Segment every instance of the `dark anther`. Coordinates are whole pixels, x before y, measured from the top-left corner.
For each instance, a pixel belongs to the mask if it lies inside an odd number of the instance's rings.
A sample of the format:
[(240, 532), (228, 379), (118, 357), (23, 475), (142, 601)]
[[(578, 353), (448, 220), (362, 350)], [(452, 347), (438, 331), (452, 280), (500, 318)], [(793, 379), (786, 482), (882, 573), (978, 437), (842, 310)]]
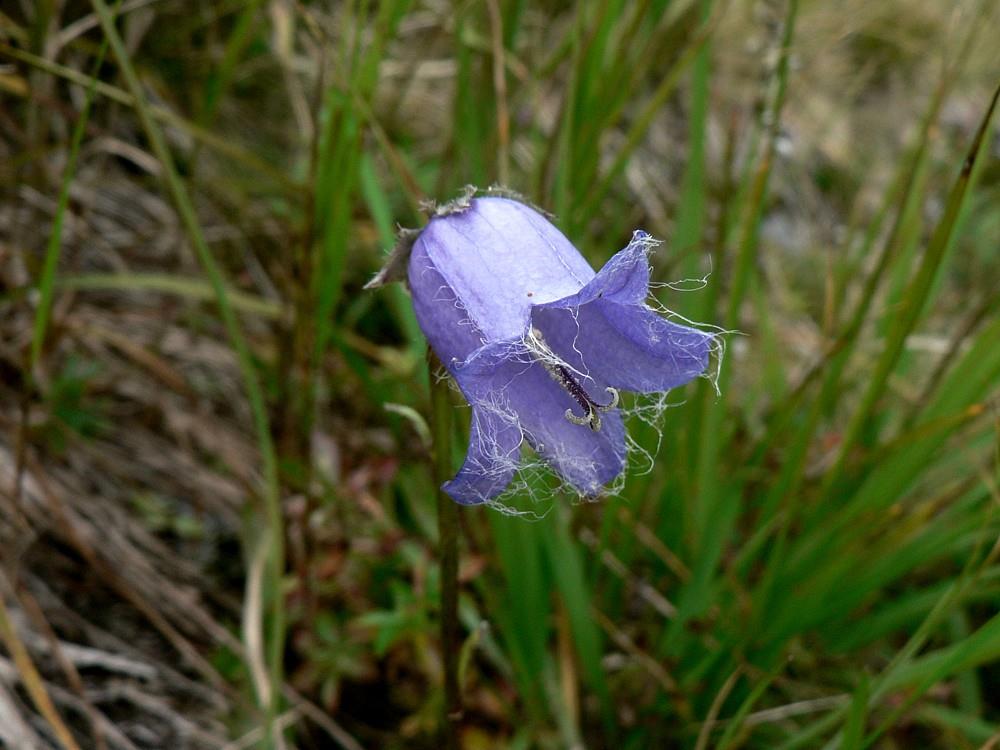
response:
[(605, 412), (616, 408), (619, 402), (619, 392), (615, 389), (608, 386), (605, 390), (610, 394), (611, 400), (607, 405), (598, 404), (577, 381), (571, 372), (566, 366), (554, 361), (555, 357), (545, 344), (540, 332), (533, 328), (531, 332), (537, 346), (541, 349), (542, 356), (538, 360), (554, 380), (562, 386), (567, 392), (581, 407), (584, 411), (584, 417), (576, 416), (571, 409), (567, 409), (565, 413), (566, 419), (575, 424), (588, 426), (595, 432), (600, 430), (601, 426), (600, 412)]

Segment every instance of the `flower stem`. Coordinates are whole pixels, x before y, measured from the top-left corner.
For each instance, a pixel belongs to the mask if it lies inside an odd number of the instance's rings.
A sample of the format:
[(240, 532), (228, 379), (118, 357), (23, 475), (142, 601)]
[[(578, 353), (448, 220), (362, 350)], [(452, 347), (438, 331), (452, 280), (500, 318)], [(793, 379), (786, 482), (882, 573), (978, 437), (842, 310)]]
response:
[(458, 507), (439, 487), (452, 476), (451, 457), (452, 407), (447, 384), (441, 377), (443, 367), (436, 356), (428, 349), (428, 359), (431, 405), (431, 429), (434, 445), (433, 478), (437, 488), (436, 495), (441, 573), (441, 637), (443, 660), (445, 699), (444, 730), (446, 750), (457, 750), (459, 725), (462, 717), (462, 707), (458, 681), (459, 628), (457, 607), (458, 601)]

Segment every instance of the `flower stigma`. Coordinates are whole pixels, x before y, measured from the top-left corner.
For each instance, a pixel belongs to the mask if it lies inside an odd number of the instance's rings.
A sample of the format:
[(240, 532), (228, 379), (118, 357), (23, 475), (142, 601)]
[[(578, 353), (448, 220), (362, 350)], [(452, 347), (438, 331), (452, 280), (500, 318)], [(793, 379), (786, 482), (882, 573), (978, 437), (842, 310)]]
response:
[(600, 413), (609, 411), (617, 407), (619, 400), (619, 393), (617, 389), (610, 387), (605, 388), (612, 400), (607, 404), (603, 405), (596, 402), (577, 381), (568, 367), (560, 362), (558, 358), (546, 344), (538, 328), (532, 326), (530, 336), (534, 353), (540, 355), (537, 360), (549, 374), (581, 407), (585, 413), (583, 417), (575, 415), (571, 409), (566, 409), (565, 418), (573, 424), (589, 426), (594, 433), (601, 429)]

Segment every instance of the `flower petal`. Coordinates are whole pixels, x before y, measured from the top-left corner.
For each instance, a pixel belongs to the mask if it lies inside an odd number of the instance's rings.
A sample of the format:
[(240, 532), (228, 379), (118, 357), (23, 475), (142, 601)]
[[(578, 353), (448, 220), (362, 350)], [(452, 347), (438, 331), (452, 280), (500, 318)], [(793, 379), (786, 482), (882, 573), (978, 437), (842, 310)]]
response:
[[(518, 428), (547, 463), (565, 480), (584, 495), (599, 495), (604, 486), (620, 474), (625, 464), (625, 432), (620, 412), (616, 409), (601, 413), (601, 430), (569, 422), (565, 414), (568, 408), (580, 417), (582, 409), (563, 387), (559, 385), (544, 367), (533, 359), (520, 342), (501, 342), (485, 346), (466, 361), (452, 369), (459, 385), (474, 408), (490, 411)], [(595, 379), (581, 384), (596, 402), (605, 403), (608, 399), (603, 384)]]
[(536, 304), (533, 308), (566, 308), (577, 307), (598, 299), (602, 299), (625, 304), (642, 304), (649, 294), (649, 267), (647, 257), (652, 241), (649, 235), (642, 231), (636, 231), (627, 247), (614, 255), (593, 278), (588, 281), (577, 293), (555, 300)]
[(509, 485), (518, 467), (522, 434), (515, 424), (490, 410), (473, 407), (468, 452), (462, 467), (455, 478), (445, 483), (442, 488), (452, 499), (461, 504), (468, 505), (482, 504), (496, 497)]
[(647, 255), (651, 240), (646, 233), (637, 230), (628, 246), (611, 258), (592, 280), (578, 292), (561, 299), (533, 306), (531, 323), (538, 328), (554, 351), (576, 369), (599, 382), (621, 389), (646, 393), (666, 390), (684, 384), (706, 370), (713, 339), (712, 335), (666, 320), (644, 304), (649, 292), (649, 270)]
[(489, 341), (519, 337), (525, 330), (533, 303), (553, 301), (576, 292), (594, 277), (594, 272), (565, 236), (539, 213), (525, 204), (502, 198), (477, 198), (464, 210), (433, 218), (415, 242), (410, 261), (409, 276), (415, 299), (419, 295), (413, 279), (429, 264), (437, 270), (465, 309), (466, 317), (474, 323)]
[(414, 248), (409, 260), (409, 281), (414, 311), (419, 325), (437, 355), (447, 367), (451, 362), (464, 360), (470, 352), (482, 347), (483, 339), (481, 331), (473, 322), (455, 292), (428, 256), (425, 248), (419, 241)]
[(688, 382), (706, 370), (713, 341), (712, 335), (671, 322), (644, 305), (626, 305), (599, 299), (575, 309), (563, 309), (546, 306), (535, 308), (532, 320), (542, 333), (550, 347), (578, 371), (615, 388), (642, 393), (664, 391)]

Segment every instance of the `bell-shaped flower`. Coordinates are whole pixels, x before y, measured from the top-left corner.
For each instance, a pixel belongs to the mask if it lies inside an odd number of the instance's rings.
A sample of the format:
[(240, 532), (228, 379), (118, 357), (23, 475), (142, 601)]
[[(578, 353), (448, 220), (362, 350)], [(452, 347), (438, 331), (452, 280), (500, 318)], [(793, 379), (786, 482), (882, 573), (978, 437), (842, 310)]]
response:
[(665, 319), (645, 304), (649, 293), (648, 251), (654, 241), (641, 231), (597, 273), (559, 230), (534, 208), (506, 197), (478, 197), (436, 215), (374, 281), (372, 286), (400, 275), (404, 261), (417, 320), (432, 347), (472, 407), (468, 453), (460, 472), (442, 488), (459, 504), (477, 504), (493, 500), (508, 487), (520, 465), (522, 446), (526, 442), (558, 475), (582, 495), (594, 496), (623, 472), (626, 462), (626, 435), (619, 403), (619, 390), (646, 393), (663, 392), (705, 373), (714, 341), (713, 335)]

